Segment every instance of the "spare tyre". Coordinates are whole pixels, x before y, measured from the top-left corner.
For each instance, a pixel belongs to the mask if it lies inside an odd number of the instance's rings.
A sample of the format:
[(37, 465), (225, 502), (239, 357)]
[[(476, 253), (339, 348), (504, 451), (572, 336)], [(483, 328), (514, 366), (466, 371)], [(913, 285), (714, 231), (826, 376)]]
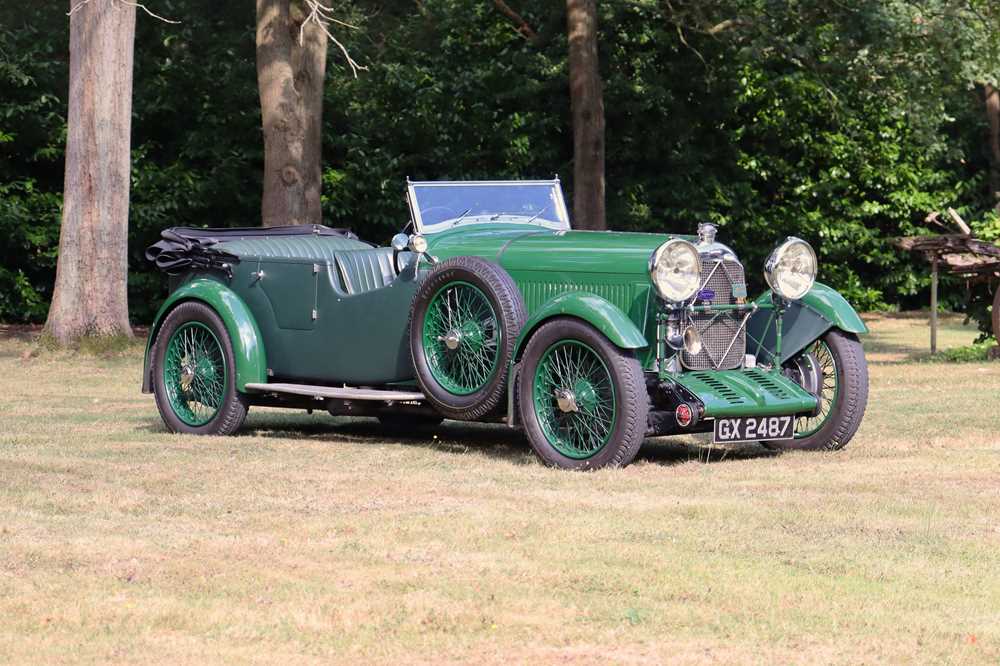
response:
[(509, 365), (516, 340), (526, 317), (523, 299), (514, 281), (498, 264), (479, 257), (463, 256), (444, 261), (433, 268), (418, 290), (411, 307), (410, 326), (410, 346), (416, 377), (429, 403), (447, 418), (462, 420), (480, 420), (504, 409)]

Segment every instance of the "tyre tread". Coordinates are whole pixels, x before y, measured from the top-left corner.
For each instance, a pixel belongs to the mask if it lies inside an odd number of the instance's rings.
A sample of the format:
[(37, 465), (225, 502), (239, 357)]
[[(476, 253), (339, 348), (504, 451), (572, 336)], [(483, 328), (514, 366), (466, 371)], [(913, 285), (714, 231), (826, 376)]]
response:
[[(410, 313), (410, 354), (416, 375), (428, 401), (435, 409), (448, 418), (470, 421), (477, 421), (497, 415), (504, 410), (508, 377), (507, 367), (512, 356), (518, 335), (527, 317), (522, 295), (512, 277), (498, 264), (477, 256), (460, 256), (445, 260), (434, 267), (421, 286), (411, 304)], [(481, 390), (482, 397), (473, 404), (465, 406), (454, 403), (449, 404), (435, 395), (429, 379), (422, 376), (417, 358), (418, 347), (422, 348), (422, 337), (415, 324), (419, 311), (442, 285), (436, 284), (436, 277), (452, 269), (458, 269), (472, 274), (485, 283), (496, 297), (499, 318), (514, 325), (506, 327), (502, 350), (498, 362), (497, 375), (488, 386)]]
[[(585, 470), (607, 467), (618, 468), (627, 466), (638, 454), (646, 435), (649, 403), (643, 370), (639, 361), (632, 352), (619, 349), (598, 331), (583, 321), (569, 317), (559, 317), (547, 322), (534, 331), (525, 348), (523, 359), (533, 358), (542, 344), (548, 347), (556, 340), (568, 337), (580, 339), (593, 347), (601, 349), (610, 369), (619, 379), (623, 407), (619, 412), (622, 422), (617, 431), (617, 441), (606, 444), (616, 448), (609, 459), (601, 461), (600, 451), (595, 457), (583, 460), (570, 459), (553, 450), (534, 424), (534, 415), (526, 411), (531, 403), (530, 396), (521, 396), (522, 392), (531, 390), (530, 368), (526, 368), (519, 375), (515, 393), (519, 401), (520, 417), (533, 449), (546, 465), (567, 469)], [(562, 337), (548, 343), (543, 342), (555, 330)]]
[[(223, 322), (211, 307), (196, 301), (186, 301), (177, 305), (166, 317), (158, 332), (153, 345), (153, 390), (156, 403), (165, 424), (172, 432), (226, 436), (234, 434), (244, 424), (249, 408), (249, 399), (235, 389), (235, 355)], [(223, 346), (231, 377), (223, 407), (213, 420), (203, 426), (196, 427), (188, 426), (179, 420), (159, 393), (159, 377), (162, 354), (162, 346), (167, 344), (170, 336), (179, 324), (194, 320), (212, 322)]]

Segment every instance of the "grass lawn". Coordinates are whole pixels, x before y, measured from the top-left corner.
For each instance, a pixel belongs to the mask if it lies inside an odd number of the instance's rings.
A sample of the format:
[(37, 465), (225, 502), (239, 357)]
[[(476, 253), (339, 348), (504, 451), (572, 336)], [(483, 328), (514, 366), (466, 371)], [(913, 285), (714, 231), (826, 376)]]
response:
[[(503, 427), (447, 423), (422, 435), (401, 436), (383, 432), (376, 422), (255, 408), (241, 437), (199, 438), (166, 434), (151, 398), (139, 393), (141, 348), (108, 358), (47, 353), (28, 358), (29, 342), (9, 335), (0, 339), (0, 374), (6, 383), (0, 401), (0, 662), (116, 662), (637, 663), (803, 663), (930, 662), (997, 663), (1000, 659), (1000, 362), (951, 365), (926, 361), (927, 319), (873, 316), (867, 344), (872, 382), (868, 414), (856, 439), (842, 453), (773, 455), (756, 446), (720, 450), (692, 440), (649, 439), (635, 465), (587, 474), (553, 471), (538, 464), (520, 435)], [(955, 317), (945, 319), (940, 346), (969, 344), (977, 334)]]

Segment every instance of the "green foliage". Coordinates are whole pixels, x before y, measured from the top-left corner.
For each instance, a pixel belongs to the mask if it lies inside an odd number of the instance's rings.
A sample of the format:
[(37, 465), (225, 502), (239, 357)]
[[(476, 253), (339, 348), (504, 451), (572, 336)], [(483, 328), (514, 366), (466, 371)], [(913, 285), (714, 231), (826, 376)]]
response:
[(996, 340), (989, 337), (988, 339), (966, 346), (951, 348), (926, 359), (930, 361), (945, 361), (955, 363), (974, 363), (983, 362), (989, 360), (989, 351), (997, 346)]
[[(988, 215), (986, 124), (976, 86), (999, 78), (997, 5), (989, 0), (869, 0), (837, 4), (821, 0), (708, 0), (701, 2), (625, 0), (600, 4), (600, 40), (607, 120), (608, 224), (626, 230), (689, 232), (702, 220), (721, 225), (720, 237), (739, 251), (760, 288), (759, 266), (775, 242), (792, 233), (813, 242), (821, 258), (821, 280), (841, 290), (859, 309), (925, 305), (930, 271), (889, 244), (892, 237), (928, 232), (922, 220), (930, 212), (954, 205), (988, 238), (1000, 237), (1000, 221)], [(323, 210), (328, 224), (351, 227), (368, 239), (384, 243), (407, 222), (403, 179), (542, 177), (558, 174), (572, 197), (572, 153), (566, 61), (565, 4), (562, 0), (509, 1), (539, 36), (527, 41), (492, 3), (475, 0), (343, 0), (338, 10), (361, 30), (336, 29), (336, 35), (368, 69), (354, 80), (335, 46), (330, 50), (325, 107)], [(165, 226), (180, 225), (258, 225), (262, 153), (254, 55), (252, 6), (161, 0), (155, 11), (183, 21), (170, 26), (139, 15), (135, 72), (129, 290), (133, 320), (150, 320), (167, 282), (144, 261), (143, 252)], [(62, 5), (32, 3), (0, 8), (0, 235), (0, 320), (37, 321), (44, 317), (54, 276), (62, 182), (68, 26)], [(983, 320), (982, 296), (966, 297), (964, 281), (945, 281), (941, 301)]]

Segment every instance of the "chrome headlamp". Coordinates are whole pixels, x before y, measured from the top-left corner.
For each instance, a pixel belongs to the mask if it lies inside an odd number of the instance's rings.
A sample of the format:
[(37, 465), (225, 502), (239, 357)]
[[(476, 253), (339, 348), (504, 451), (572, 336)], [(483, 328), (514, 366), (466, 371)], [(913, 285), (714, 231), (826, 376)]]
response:
[(649, 263), (650, 278), (657, 292), (663, 299), (674, 302), (683, 302), (695, 295), (700, 287), (700, 256), (696, 247), (690, 242), (680, 239), (672, 239), (659, 246), (651, 255)]
[(764, 273), (767, 282), (773, 291), (785, 299), (796, 300), (805, 296), (814, 284), (818, 268), (817, 258), (813, 249), (806, 241), (793, 237), (789, 237), (773, 251), (765, 264)]

